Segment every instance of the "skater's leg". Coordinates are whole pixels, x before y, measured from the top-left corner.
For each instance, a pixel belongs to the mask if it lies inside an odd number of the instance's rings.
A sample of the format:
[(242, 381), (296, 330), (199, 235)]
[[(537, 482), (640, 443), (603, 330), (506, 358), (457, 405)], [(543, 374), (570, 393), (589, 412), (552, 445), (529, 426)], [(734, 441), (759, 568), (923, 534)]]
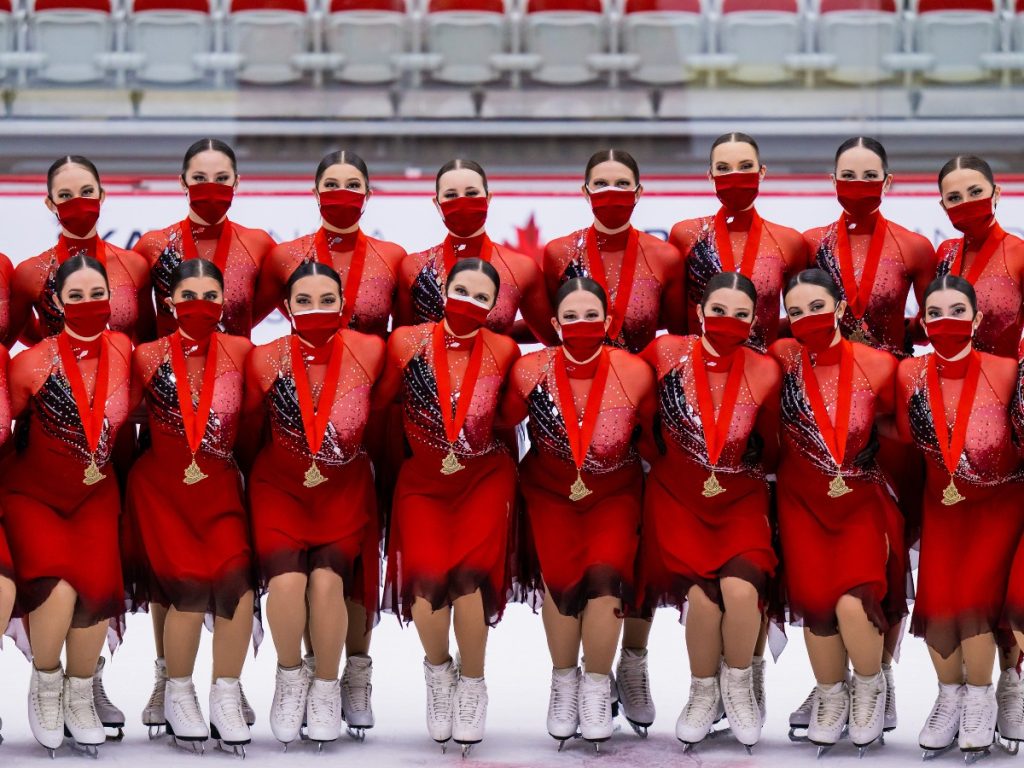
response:
[(453, 610), (453, 626), (461, 660), (460, 670), (463, 676), (473, 678), (484, 677), (485, 654), (489, 628), (485, 619), (481, 592), (478, 590), (472, 594), (461, 597), (454, 601)]
[(633, 650), (642, 650), (647, 648), (650, 634), (653, 622), (649, 620), (637, 618), (626, 618), (623, 623), (622, 641), (621, 644), (622, 648)]
[(372, 635), (372, 630), (367, 630), (367, 613), (365, 607), (360, 603), (350, 600), (345, 600), (349, 619), (345, 647), (346, 656), (350, 656), (369, 653)]
[(688, 592), (688, 608), (685, 627), (686, 644), (692, 677), (709, 678), (717, 675), (722, 654), (722, 613), (717, 605), (711, 601), (700, 587), (694, 585)]
[[(60, 666), (62, 649), (68, 636), (75, 604), (77, 600), (77, 592), (64, 580), (57, 583), (43, 604), (29, 614), (30, 643), (35, 668), (44, 671), (55, 670)], [(99, 650), (92, 661), (94, 667)]]
[(412, 617), (424, 649), (427, 661), (434, 666), (441, 666), (450, 659), (449, 637), (451, 622), (451, 608), (446, 606), (434, 611), (429, 601), (417, 596), (412, 608)]
[(164, 635), (165, 637), (165, 625), (168, 608), (154, 602), (150, 604), (150, 613), (153, 630), (155, 649), (157, 658), (165, 658)]
[(545, 598), (542, 608), (542, 615), (546, 636), (553, 665), (557, 670), (578, 667), (582, 633), (582, 622), (580, 618), (571, 616), (565, 616), (560, 613), (550, 593), (546, 591)]
[(621, 617), (621, 599), (614, 597), (600, 597), (588, 601), (582, 615), (582, 643), (586, 669), (588, 673), (599, 674), (610, 674), (621, 631), (623, 621)]
[(883, 634), (871, 622), (860, 600), (850, 595), (842, 595), (837, 604), (836, 611), (842, 640), (855, 672), (863, 677), (871, 677), (880, 672), (884, 640)]
[(757, 589), (748, 581), (733, 577), (727, 577), (721, 580), (721, 588), (725, 611), (721, 625), (721, 634), (726, 664), (735, 669), (745, 669), (751, 665), (758, 636), (761, 626), (761, 613), (759, 609)]
[(1003, 671), (1015, 668), (1020, 658), (1021, 648), (1019, 637), (1021, 633), (1015, 633), (1016, 641), (1009, 647), (999, 647), (999, 656), (1000, 670)]
[(992, 672), (996, 656), (996, 646), (994, 636), (990, 633), (984, 633), (963, 640), (961, 645), (966, 673), (966, 681), (968, 685), (977, 686), (987, 686), (992, 684)]
[(6, 577), (0, 575), (0, 636), (6, 631), (12, 613), (16, 592), (16, 587), (14, 582)]
[(107, 635), (108, 622), (102, 621), (91, 627), (85, 628), (72, 628), (68, 631), (66, 643), (66, 651), (67, 657), (66, 672), (69, 677), (86, 678), (91, 678), (95, 675), (96, 663)]
[(172, 606), (165, 613), (163, 647), (168, 678), (192, 678), (204, 620), (204, 613), (181, 611)]
[(340, 575), (328, 568), (316, 568), (310, 575), (307, 591), (309, 607), (309, 625), (313, 651), (316, 659), (316, 678), (323, 680), (338, 680), (339, 670), (342, 648), (347, 631), (348, 618), (345, 606), (343, 581)]
[(888, 664), (893, 663), (894, 655), (900, 641), (904, 627), (904, 620), (900, 619), (897, 623), (893, 624), (884, 635), (883, 663)]
[(804, 634), (813, 673), (817, 682), (822, 685), (830, 686), (845, 680), (847, 675), (847, 657), (845, 648), (840, 634), (828, 635), (817, 635), (805, 627)]
[(306, 596), (307, 578), (305, 574), (292, 572), (273, 577), (268, 584), (267, 617), (280, 666), (284, 668), (295, 668), (301, 664), (301, 644), (307, 617), (305, 594)]
[(251, 636), (253, 623), (253, 595), (251, 591), (242, 596), (231, 619), (220, 617), (215, 618), (213, 641), (213, 678), (240, 678)]
[(769, 622), (766, 614), (762, 614), (759, 631), (755, 645), (754, 656), (763, 657), (767, 644), (768, 630)]
[(945, 685), (960, 685), (964, 683), (964, 665), (962, 649), (958, 648), (947, 657), (943, 657), (938, 651), (929, 646), (928, 650), (934, 667), (936, 671), (939, 682)]

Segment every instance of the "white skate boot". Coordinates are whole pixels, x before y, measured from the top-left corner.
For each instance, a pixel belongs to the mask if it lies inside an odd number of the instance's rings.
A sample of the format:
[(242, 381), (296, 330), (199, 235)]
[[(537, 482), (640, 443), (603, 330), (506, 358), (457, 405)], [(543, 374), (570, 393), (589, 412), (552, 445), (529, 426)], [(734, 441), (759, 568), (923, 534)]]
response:
[(961, 721), (965, 691), (963, 685), (949, 685), (939, 683), (938, 688), (938, 696), (919, 736), (919, 744), (923, 751), (923, 759), (928, 760), (936, 757), (951, 749), (956, 743)]
[(762, 725), (766, 722), (766, 698), (765, 677), (766, 663), (764, 657), (760, 656), (754, 656), (752, 660), (753, 682), (754, 695), (757, 702), (759, 712)]
[(452, 739), (462, 747), (463, 756), (467, 756), (474, 745), (482, 741), (484, 736), (488, 703), (487, 689), (484, 678), (471, 678), (460, 676), (456, 686), (453, 716)]
[(792, 711), (789, 717), (789, 740), (796, 742), (803, 742), (807, 741), (807, 733), (811, 720), (811, 714), (818, 689), (815, 685), (799, 707)]
[(343, 714), (349, 735), (358, 740), (364, 740), (366, 731), (375, 725), (371, 699), (372, 691), (372, 662), (370, 657), (363, 653), (347, 657), (345, 668), (341, 678), (341, 689)]
[(301, 729), (306, 713), (306, 706), (309, 684), (309, 680), (304, 667), (301, 665), (295, 668), (287, 669), (278, 666), (275, 681), (275, 688), (270, 716), (271, 729), (275, 738), (286, 746), (291, 742), (299, 738)]
[(683, 743), (686, 751), (703, 741), (710, 733), (713, 725), (724, 716), (724, 706), (722, 701), (718, 679), (714, 677), (702, 678), (692, 677), (688, 701), (677, 720), (675, 732), (678, 740)]
[(998, 718), (997, 724), (998, 736), (1000, 743), (1006, 751), (1012, 754), (1017, 754), (1021, 741), (1024, 741), (1024, 684), (1019, 673), (1014, 669), (1009, 669), (1002, 672), (999, 678), (997, 686)]
[(442, 745), (442, 752), (446, 751), (447, 742), (452, 738), (455, 693), (457, 684), (458, 673), (453, 661), (450, 659), (442, 665), (434, 666), (424, 659), (424, 671), (426, 686), (426, 719), (428, 734), (434, 741)]
[(147, 704), (142, 713), (143, 724), (147, 727), (150, 740), (160, 736), (166, 722), (164, 715), (164, 706), (165, 690), (167, 678), (165, 659), (159, 658), (154, 663), (154, 686)]
[(559, 752), (563, 747), (566, 741), (578, 735), (579, 721), (579, 689), (580, 667), (562, 669), (553, 669), (547, 717), (547, 730), (552, 737), (559, 741)]
[(49, 753), (53, 758), (56, 749), (62, 745), (64, 734), (64, 708), (63, 704), (64, 686), (63, 670), (59, 667), (52, 671), (40, 671), (33, 666), (32, 670), (28, 700), (28, 713), (30, 726), (34, 737)]
[(246, 724), (251, 728), (255, 723), (256, 717), (255, 712), (247, 698), (243, 687), (239, 679), (239, 688), (242, 711)]
[(82, 678), (66, 676), (63, 685), (64, 735), (71, 738), (79, 748), (91, 756), (97, 756), (97, 747), (105, 742), (106, 738), (104, 729), (96, 711), (93, 696), (93, 677)]
[(646, 649), (637, 650), (622, 648), (615, 676), (619, 702), (624, 716), (636, 734), (646, 739), (648, 728), (652, 725), (655, 718), (655, 706), (651, 695), (648, 668), (648, 653)]
[(116, 730), (116, 734), (108, 738), (113, 741), (121, 741), (124, 737), (125, 714), (111, 702), (106, 693), (103, 682), (103, 673), (105, 666), (105, 658), (100, 656), (93, 679), (93, 691), (95, 708), (104, 728)]
[(578, 699), (580, 732), (583, 739), (594, 744), (597, 752), (600, 743), (609, 739), (613, 732), (611, 681), (610, 675), (590, 673), (584, 669), (580, 677)]
[(822, 755), (837, 743), (848, 724), (850, 712), (850, 693), (848, 684), (844, 681), (833, 685), (817, 685), (817, 693), (812, 706), (811, 720), (807, 734), (808, 740), (818, 746), (818, 756)]
[(232, 754), (239, 755), (244, 759), (245, 755), (245, 746), (251, 742), (251, 734), (249, 726), (246, 722), (242, 699), (241, 687), (237, 678), (217, 678), (211, 687), (209, 704), (210, 720), (210, 731), (212, 738), (218, 741), (218, 747), (223, 751), (230, 746)]
[(720, 692), (725, 712), (732, 734), (746, 749), (748, 753), (752, 753), (752, 748), (759, 740), (762, 728), (762, 722), (753, 685), (753, 667), (742, 669), (733, 668), (723, 663), (719, 679)]
[(959, 728), (958, 743), (967, 763), (972, 763), (989, 753), (990, 748), (994, 740), (998, 709), (993, 686), (975, 686), (967, 684), (965, 688), (964, 699)]
[(854, 673), (850, 685), (849, 737), (862, 756), (868, 747), (882, 736), (884, 727), (887, 686), (884, 674), (881, 670), (874, 675), (866, 678)]
[(337, 740), (342, 731), (342, 711), (340, 681), (336, 680), (326, 680), (314, 678), (307, 695), (306, 712), (307, 734), (309, 739), (318, 744), (318, 750), (322, 750), (324, 744)]
[(896, 704), (896, 692), (894, 680), (894, 672), (891, 663), (882, 663), (882, 671), (887, 685), (883, 731), (888, 732), (893, 730), (897, 727), (898, 723)]
[(164, 698), (164, 715), (167, 734), (177, 742), (183, 742), (191, 746), (192, 751), (205, 751), (204, 743), (209, 737), (209, 731), (201, 709), (192, 678), (169, 678), (166, 684)]

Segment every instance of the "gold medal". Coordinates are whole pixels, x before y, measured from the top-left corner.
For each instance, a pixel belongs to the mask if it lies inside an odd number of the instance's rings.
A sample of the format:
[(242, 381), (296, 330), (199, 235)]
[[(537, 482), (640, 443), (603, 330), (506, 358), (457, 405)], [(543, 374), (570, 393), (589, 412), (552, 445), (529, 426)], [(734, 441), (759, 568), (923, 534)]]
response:
[(193, 454), (192, 462), (184, 471), (183, 483), (187, 485), (193, 485), (207, 478), (209, 476), (202, 471), (195, 460), (195, 455)]
[(442, 461), (440, 472), (444, 475), (451, 475), (465, 469), (464, 465), (460, 463), (453, 449), (450, 449), (448, 453)]
[(712, 498), (726, 492), (727, 489), (722, 486), (719, 481), (715, 472), (713, 470), (708, 478), (704, 481), (702, 495), (706, 498)]
[(574, 502), (579, 501), (593, 493), (585, 484), (582, 479), (580, 471), (578, 470), (576, 481), (571, 485), (569, 499)]
[(89, 464), (84, 471), (83, 484), (90, 486), (99, 482), (106, 477), (99, 468), (93, 455)]
[(305, 473), (303, 485), (307, 488), (313, 488), (327, 482), (327, 478), (320, 471), (315, 461), (313, 461)]
[(829, 485), (828, 496), (831, 498), (838, 498), (852, 492), (852, 490), (845, 482), (841, 474), (837, 474), (832, 480)]
[(952, 476), (951, 475), (949, 485), (944, 489), (942, 497), (942, 505), (951, 506), (965, 500), (965, 498), (956, 487)]

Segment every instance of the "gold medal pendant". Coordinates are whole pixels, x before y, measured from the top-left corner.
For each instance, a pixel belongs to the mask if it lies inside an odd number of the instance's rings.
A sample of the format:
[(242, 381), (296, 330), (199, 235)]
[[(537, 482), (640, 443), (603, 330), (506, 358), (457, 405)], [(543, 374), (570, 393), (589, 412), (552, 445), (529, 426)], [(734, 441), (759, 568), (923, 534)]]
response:
[(193, 458), (191, 463), (184, 471), (183, 483), (187, 485), (193, 485), (207, 478), (209, 476), (203, 472), (198, 465), (193, 454)]
[(96, 484), (107, 477), (102, 473), (97, 464), (94, 457), (92, 457), (90, 463), (84, 471), (83, 484), (90, 486)]
[(585, 484), (582, 479), (580, 471), (578, 470), (576, 481), (571, 485), (570, 490), (569, 499), (575, 502), (583, 499), (592, 494), (592, 492)]
[(702, 495), (706, 498), (712, 498), (726, 492), (727, 489), (722, 486), (719, 481), (715, 472), (713, 470), (708, 478), (704, 481)]
[(453, 449), (450, 449), (448, 453), (442, 461), (440, 472), (444, 475), (451, 475), (465, 469), (464, 465), (460, 463)]
[(952, 506), (966, 499), (959, 491), (955, 485), (952, 475), (949, 484), (944, 490), (942, 497), (942, 504), (946, 506)]
[(327, 482), (327, 478), (320, 471), (315, 461), (313, 461), (305, 473), (303, 485), (307, 488), (313, 488)]
[(828, 496), (831, 498), (838, 498), (852, 492), (852, 489), (846, 484), (844, 478), (838, 473), (832, 480), (829, 485)]

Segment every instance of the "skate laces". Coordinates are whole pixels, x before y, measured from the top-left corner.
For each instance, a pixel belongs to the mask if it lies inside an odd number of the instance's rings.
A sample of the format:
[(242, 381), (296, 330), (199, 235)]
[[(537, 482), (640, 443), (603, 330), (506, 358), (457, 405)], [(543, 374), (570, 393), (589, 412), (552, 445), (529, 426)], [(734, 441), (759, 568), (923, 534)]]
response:
[(340, 705), (340, 697), (332, 695), (336, 688), (331, 685), (317, 685), (320, 681), (316, 681), (310, 690), (308, 703), (311, 719), (320, 722), (332, 723), (340, 719), (339, 709)]
[(342, 677), (341, 684), (353, 711), (365, 711), (370, 709), (372, 685), (371, 681), (372, 667), (368, 664), (360, 664), (354, 663), (350, 660)]
[(99, 719), (96, 712), (91, 679), (69, 678), (69, 694), (65, 703), (68, 712), (76, 722), (89, 724), (98, 723)]
[(630, 705), (639, 706), (646, 706), (651, 700), (649, 685), (649, 679), (645, 656), (628, 657), (624, 656), (620, 663), (618, 671), (618, 687), (620, 695), (624, 693)]
[(877, 711), (873, 705), (880, 688), (876, 680), (869, 682), (863, 682), (855, 678), (852, 686), (851, 697), (851, 719), (857, 726), (867, 726), (876, 715)]
[(730, 676), (727, 685), (722, 688), (722, 697), (729, 706), (729, 711), (741, 721), (736, 725), (745, 726), (753, 725), (760, 722), (760, 714), (753, 688), (753, 674), (751, 669), (732, 672), (726, 671), (724, 676)]
[(275, 695), (274, 708), (279, 718), (289, 719), (293, 722), (300, 719), (305, 714), (305, 703), (302, 698), (306, 690), (306, 681), (305, 674), (301, 669), (299, 675), (286, 676), (282, 671), (278, 671), (277, 682), (277, 688)]
[[(248, 727), (244, 717), (240, 692), (240, 688), (233, 686), (225, 690), (215, 684), (214, 691), (211, 702), (211, 710), (214, 706), (219, 716), (218, 720), (225, 730), (242, 729)], [(211, 711), (211, 721), (214, 713)]]
[(973, 694), (968, 691), (961, 714), (961, 729), (970, 732), (984, 731), (990, 727), (991, 713), (991, 706), (985, 694)]
[(943, 690), (939, 694), (926, 723), (926, 728), (935, 730), (944, 728), (947, 723), (953, 719), (956, 714), (958, 702), (958, 697), (956, 693), (948, 693)]
[(459, 689), (456, 697), (457, 707), (457, 719), (464, 724), (470, 724), (475, 727), (480, 725), (483, 719), (484, 709), (483, 703), (486, 695), (486, 691), (482, 681), (466, 682), (464, 678), (463, 684)]
[(592, 680), (584, 674), (582, 687), (579, 698), (579, 713), (581, 721), (594, 722), (602, 722), (610, 718), (610, 711), (609, 678), (601, 682), (597, 682)]
[(102, 708), (111, 709), (117, 709), (108, 697), (103, 684), (103, 678), (98, 672), (93, 679), (93, 695), (96, 701)]
[(146, 710), (154, 710), (162, 713), (164, 705), (165, 691), (167, 680), (165, 668), (156, 665), (155, 672), (155, 680), (153, 690), (146, 706)]
[(1000, 684), (997, 689), (997, 699), (999, 711), (1003, 718), (1015, 724), (1024, 723), (1024, 709), (1021, 705), (1021, 699), (1024, 694), (1024, 683), (1015, 675), (1011, 678), (1004, 672), (1004, 677), (1000, 680)]
[(703, 683), (696, 679), (692, 679), (691, 683), (689, 699), (684, 710), (685, 719), (689, 721), (696, 721), (713, 720), (717, 710), (719, 697), (715, 695), (715, 687), (713, 683)]
[(560, 721), (573, 720), (578, 713), (578, 679), (576, 675), (564, 675), (552, 674), (552, 681), (551, 698), (549, 706), (549, 711), (553, 719)]
[(181, 721), (188, 726), (205, 726), (194, 686), (191, 682), (179, 692), (172, 692), (171, 704)]
[(818, 723), (826, 727), (834, 727), (843, 717), (845, 709), (845, 705), (848, 694), (841, 686), (838, 691), (823, 692), (819, 692)]
[(801, 705), (797, 709), (794, 714), (800, 713), (809, 715), (812, 711), (816, 691), (812, 689)]
[(450, 667), (444, 670), (436, 670), (428, 668), (429, 681), (428, 690), (431, 710), (435, 717), (439, 713), (451, 713), (453, 706), (453, 698), (455, 690), (454, 667)]
[(56, 683), (45, 681), (40, 676), (33, 702), (37, 719), (46, 729), (58, 728), (60, 716), (62, 712), (63, 687), (62, 680), (58, 677)]

